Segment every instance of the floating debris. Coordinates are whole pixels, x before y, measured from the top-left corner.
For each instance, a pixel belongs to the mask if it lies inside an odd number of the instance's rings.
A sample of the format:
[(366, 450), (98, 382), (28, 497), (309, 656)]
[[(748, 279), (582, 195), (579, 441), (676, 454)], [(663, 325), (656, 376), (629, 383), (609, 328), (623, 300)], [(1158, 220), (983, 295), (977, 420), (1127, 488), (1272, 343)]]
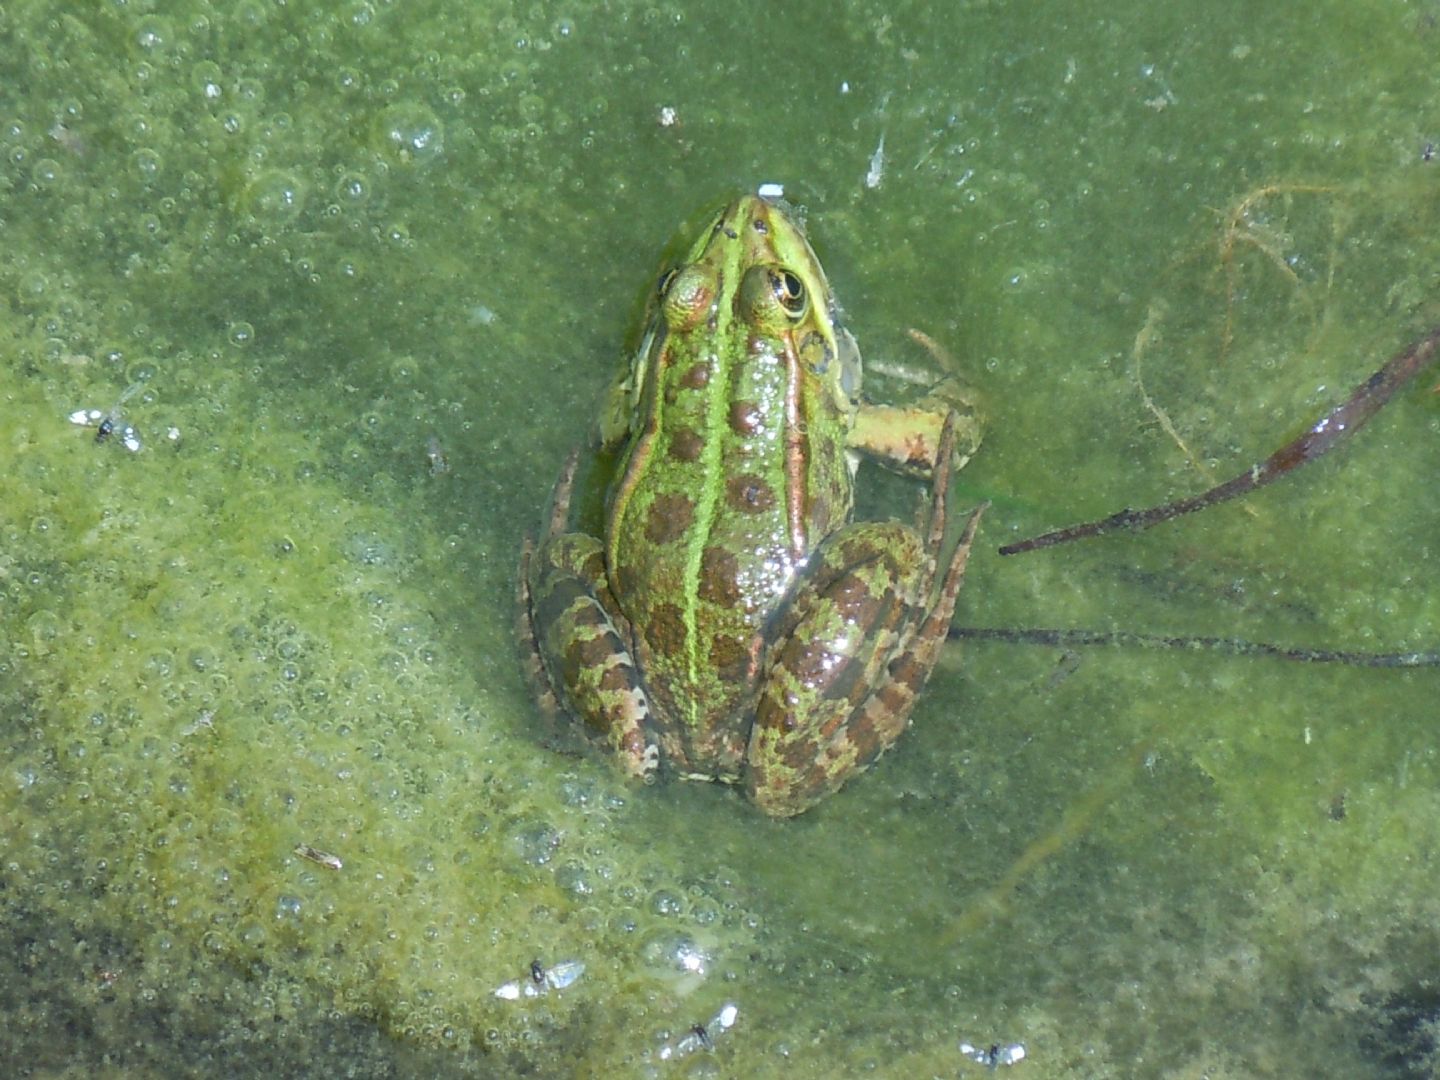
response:
[(184, 737), (192, 736), (203, 729), (214, 730), (214, 710), (202, 709), (194, 722), (185, 726), (180, 733)]
[(1026, 1052), (1023, 1044), (1016, 1043), (1007, 1045), (991, 1044), (985, 1047), (977, 1047), (967, 1042), (961, 1042), (960, 1047), (961, 1052), (978, 1064), (993, 1068), (1015, 1065), (1025, 1058)]
[(700, 1050), (713, 1050), (715, 1040), (733, 1027), (738, 1018), (738, 1006), (728, 1001), (708, 1022), (694, 1025), (685, 1035), (672, 1043), (667, 1043), (661, 1047), (658, 1057), (663, 1061), (681, 1058)]
[(425, 451), (429, 466), (429, 475), (438, 476), (450, 472), (450, 465), (438, 436), (432, 434), (427, 437)]
[(779, 200), (784, 198), (784, 187), (782, 183), (769, 182), (759, 184), (757, 189), (757, 193), (761, 198), (769, 200)]
[(516, 1000), (522, 997), (530, 998), (542, 995), (552, 990), (562, 990), (574, 984), (584, 973), (585, 965), (582, 961), (561, 961), (546, 969), (537, 958), (531, 962), (528, 977), (507, 982), (493, 991), (494, 996), (506, 1000)]
[(342, 861), (338, 856), (305, 844), (299, 844), (292, 853), (300, 857), (316, 863), (331, 870), (338, 871), (344, 867)]
[(885, 165), (884, 143), (885, 143), (884, 133), (882, 132), (877, 146), (869, 161), (869, 167), (864, 180), (867, 189), (876, 189), (882, 184)]

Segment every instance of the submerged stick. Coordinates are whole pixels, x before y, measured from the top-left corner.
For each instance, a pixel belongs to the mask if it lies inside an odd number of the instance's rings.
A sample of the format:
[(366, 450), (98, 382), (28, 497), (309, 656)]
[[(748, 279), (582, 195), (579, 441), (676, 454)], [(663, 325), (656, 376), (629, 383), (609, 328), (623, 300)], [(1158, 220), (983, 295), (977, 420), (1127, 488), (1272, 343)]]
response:
[(1408, 382), (1435, 361), (1440, 341), (1440, 327), (1435, 327), (1356, 387), (1348, 399), (1324, 415), (1303, 434), (1242, 473), (1202, 493), (1142, 511), (1127, 508), (1104, 519), (1061, 529), (999, 548), (1000, 555), (1012, 555), (1119, 530), (1139, 531), (1174, 518), (1213, 506), (1266, 485), (1313, 460), (1355, 433)]
[(1149, 635), (1123, 631), (1099, 631), (1032, 628), (1023, 629), (952, 627), (947, 634), (950, 639), (990, 640), (1016, 644), (1030, 644), (1065, 647), (1101, 646), (1175, 649), (1214, 652), (1222, 655), (1264, 657), (1304, 663), (1333, 663), (1372, 668), (1407, 668), (1440, 667), (1440, 652), (1372, 653), (1342, 650), (1294, 648), (1233, 638)]

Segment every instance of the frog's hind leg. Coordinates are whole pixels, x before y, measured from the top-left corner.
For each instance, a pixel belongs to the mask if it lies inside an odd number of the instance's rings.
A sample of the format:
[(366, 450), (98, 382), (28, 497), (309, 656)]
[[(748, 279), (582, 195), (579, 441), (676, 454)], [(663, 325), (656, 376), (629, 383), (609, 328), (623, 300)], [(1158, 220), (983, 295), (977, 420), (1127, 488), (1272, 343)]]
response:
[(920, 557), (916, 533), (896, 523), (860, 523), (838, 537), (834, 552), (843, 558), (880, 539), (887, 551), (908, 546), (915, 557), (911, 573), (896, 573), (907, 559), (861, 561), (838, 567), (796, 606), (794, 630), (777, 649), (759, 702), (747, 760), (746, 787), (755, 804), (770, 816), (787, 817), (803, 812), (869, 766), (898, 739), (908, 725), (913, 706), (943, 647), (983, 506), (972, 512), (937, 592), (933, 587), (938, 572), (933, 562)]
[(579, 533), (560, 533), (566, 523), (577, 457), (572, 454), (556, 485), (548, 522), (538, 545), (527, 540), (522, 551), (519, 586), (519, 629), (524, 665), (541, 709), (552, 719), (565, 709), (581, 720), (592, 735), (618, 757), (627, 773), (649, 781), (655, 777), (660, 751), (651, 735), (650, 704), (629, 647), (629, 626), (608, 588), (603, 551), (597, 538)]
[(956, 416), (948, 415), (940, 434), (928, 516), (918, 533), (897, 523), (862, 522), (846, 526), (825, 540), (814, 554), (811, 571), (774, 628), (775, 649), (763, 683), (747, 758), (747, 789), (759, 808), (776, 817), (799, 814), (867, 767), (899, 737), (945, 642), (983, 505), (972, 512), (941, 576), (939, 559), (948, 520), (948, 487), (956, 435)]
[(546, 681), (552, 692), (617, 757), (630, 775), (652, 780), (659, 762), (659, 750), (651, 734), (650, 703), (628, 644), (628, 628), (605, 587), (603, 551), (598, 540), (585, 534), (571, 533), (548, 540), (532, 557), (528, 603), (529, 622)]

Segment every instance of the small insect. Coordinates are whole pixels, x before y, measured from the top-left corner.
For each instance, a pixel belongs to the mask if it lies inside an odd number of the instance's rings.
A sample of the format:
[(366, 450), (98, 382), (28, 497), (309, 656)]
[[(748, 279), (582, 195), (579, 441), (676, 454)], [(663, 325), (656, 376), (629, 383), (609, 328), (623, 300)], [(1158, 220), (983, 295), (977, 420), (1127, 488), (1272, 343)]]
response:
[(713, 1050), (716, 1038), (728, 1031), (735, 1024), (738, 1017), (738, 1007), (733, 1003), (726, 1002), (708, 1022), (694, 1024), (686, 1034), (672, 1044), (668, 1043), (661, 1048), (658, 1055), (661, 1060), (669, 1060), (686, 1056), (700, 1050)]
[(119, 980), (124, 972), (119, 970), (96, 966), (93, 970), (94, 977), (98, 986), (104, 989), (112, 988)]
[(293, 854), (335, 871), (341, 870), (343, 866), (342, 860), (338, 856), (305, 844), (300, 844), (294, 849)]
[(536, 997), (553, 990), (562, 990), (575, 983), (584, 974), (585, 964), (579, 961), (563, 961), (546, 968), (538, 958), (530, 962), (527, 978), (513, 980), (502, 985), (493, 991), (494, 996), (506, 1000), (514, 1000), (524, 997)]
[(992, 1043), (985, 1047), (977, 1047), (963, 1041), (960, 1045), (961, 1052), (975, 1062), (993, 1069), (1002, 1066), (1015, 1065), (1026, 1057), (1025, 1047), (1019, 1043), (1004, 1045)]

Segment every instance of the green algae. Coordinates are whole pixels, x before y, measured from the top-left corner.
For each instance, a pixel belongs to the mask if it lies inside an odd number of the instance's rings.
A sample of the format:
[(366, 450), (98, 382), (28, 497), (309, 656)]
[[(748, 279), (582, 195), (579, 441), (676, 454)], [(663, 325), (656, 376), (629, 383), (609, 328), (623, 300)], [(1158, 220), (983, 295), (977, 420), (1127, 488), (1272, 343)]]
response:
[[(812, 232), (868, 355), (910, 358), (902, 329), (919, 325), (961, 357), (987, 395), (992, 431), (961, 490), (996, 498), (961, 605), (966, 622), (1100, 626), (1384, 649), (1433, 647), (1440, 615), (1426, 562), (1437, 508), (1426, 455), (1438, 427), (1424, 387), (1402, 397), (1353, 447), (1249, 504), (1148, 534), (1009, 561), (992, 555), (1000, 539), (1194, 489), (1265, 454), (1434, 318), (1435, 211), (1422, 108), (1434, 98), (1421, 25), (1406, 14), (1335, 3), (1308, 14), (1096, 10), (1054, 26), (998, 3), (739, 18), (732, 11), (358, 4), (334, 14), (247, 2), (228, 7), (115, 5), (77, 16), (20, 4), (0, 13), (6, 62), (0, 183), (0, 697), (5, 1057), (44, 1071), (627, 1074), (956, 1075), (960, 1042), (1025, 1041), (1031, 1076), (1424, 1074), (1436, 1055), (1434, 675), (1290, 667), (1214, 656), (1056, 652), (977, 644), (944, 661), (905, 741), (868, 776), (799, 822), (763, 822), (731, 792), (680, 783), (634, 791), (601, 764), (550, 750), (522, 685), (510, 633), (515, 558), (568, 444), (593, 411), (633, 306), (675, 224), (739, 186), (778, 176), (810, 207)], [(713, 1052), (662, 1067), (657, 1055), (731, 999), (741, 1014)], [(574, 986), (513, 1002), (493, 996), (537, 961), (586, 963)], [(115, 412), (144, 442), (137, 453), (68, 419), (78, 409)], [(871, 475), (867, 512), (910, 514), (915, 488)], [(1194, 453), (1183, 453), (1138, 392), (1136, 356), (1146, 391)], [(882, 133), (887, 154), (880, 188), (863, 186)], [(338, 871), (295, 853), (304, 844), (338, 856)]]

